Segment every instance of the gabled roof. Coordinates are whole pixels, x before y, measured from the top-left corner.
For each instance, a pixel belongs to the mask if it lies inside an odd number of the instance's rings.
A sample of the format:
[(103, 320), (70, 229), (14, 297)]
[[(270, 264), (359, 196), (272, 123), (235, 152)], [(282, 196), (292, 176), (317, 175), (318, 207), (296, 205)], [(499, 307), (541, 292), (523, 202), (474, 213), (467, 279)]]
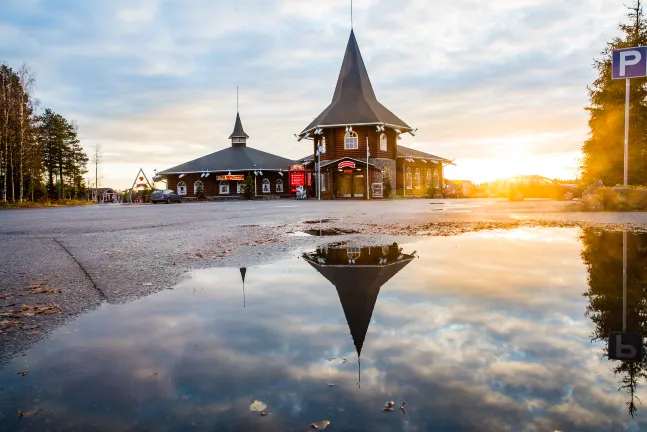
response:
[(313, 121), (300, 133), (302, 134), (318, 126), (322, 126), (384, 123), (398, 127), (404, 131), (412, 130), (407, 124), (377, 101), (353, 31), (351, 31), (344, 58), (331, 104)]
[(229, 139), (236, 138), (249, 138), (249, 136), (245, 133), (243, 129), (242, 124), (239, 113), (237, 111), (237, 113), (234, 130), (230, 136), (229, 135)]
[(400, 158), (408, 157), (417, 158), (422, 158), (435, 160), (446, 163), (453, 163), (453, 161), (431, 154), (407, 147), (398, 144), (397, 151), (397, 157)]
[(287, 171), (295, 161), (249, 147), (243, 146), (238, 147), (229, 147), (202, 157), (168, 169), (157, 174), (162, 175), (184, 172), (183, 173), (210, 171), (232, 171), (253, 170), (255, 164), (258, 169), (278, 170), (282, 169)]

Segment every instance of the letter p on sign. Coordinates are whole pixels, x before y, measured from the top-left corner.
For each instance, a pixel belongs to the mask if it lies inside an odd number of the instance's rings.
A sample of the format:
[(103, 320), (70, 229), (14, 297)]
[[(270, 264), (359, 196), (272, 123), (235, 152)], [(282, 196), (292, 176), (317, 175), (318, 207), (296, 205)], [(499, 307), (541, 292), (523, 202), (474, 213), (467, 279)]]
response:
[(642, 77), (647, 76), (647, 47), (637, 47), (631, 48), (613, 50), (612, 57), (612, 75), (613, 79), (620, 79)]

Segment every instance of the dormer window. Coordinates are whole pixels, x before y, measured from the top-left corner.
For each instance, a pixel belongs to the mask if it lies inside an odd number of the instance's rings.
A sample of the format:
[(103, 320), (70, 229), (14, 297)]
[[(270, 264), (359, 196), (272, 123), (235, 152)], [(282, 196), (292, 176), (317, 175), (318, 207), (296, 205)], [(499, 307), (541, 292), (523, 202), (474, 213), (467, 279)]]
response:
[(232, 143), (246, 143), (246, 138), (240, 137), (235, 137), (232, 139)]

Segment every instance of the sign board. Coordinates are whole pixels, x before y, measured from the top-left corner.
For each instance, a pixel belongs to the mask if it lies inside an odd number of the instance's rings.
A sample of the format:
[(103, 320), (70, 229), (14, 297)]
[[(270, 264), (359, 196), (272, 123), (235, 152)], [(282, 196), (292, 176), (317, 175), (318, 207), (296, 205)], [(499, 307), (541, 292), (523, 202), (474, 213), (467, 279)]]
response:
[(621, 79), (641, 77), (647, 77), (647, 47), (635, 47), (633, 48), (617, 49), (612, 51), (612, 79)]
[(290, 171), (290, 186), (291, 192), (295, 193), (297, 189), (299, 186), (304, 187), (305, 185), (305, 172), (303, 171)]
[(338, 165), (338, 169), (347, 168), (355, 168), (355, 163), (351, 161), (343, 161), (345, 162), (340, 162)]
[(345, 174), (352, 174), (353, 172), (353, 170), (351, 169), (344, 169), (343, 172)]
[(303, 165), (300, 165), (296, 164), (298, 165), (293, 165), (290, 167), (290, 171), (304, 171), (305, 169)]
[(243, 175), (221, 175), (223, 176), (218, 176), (217, 175), (216, 180), (223, 181), (230, 181), (228, 180), (237, 181), (243, 181), (245, 180), (245, 176)]
[(611, 332), (610, 335), (608, 345), (608, 359), (628, 361), (640, 361), (642, 358), (642, 349), (643, 342), (641, 334), (615, 332)]

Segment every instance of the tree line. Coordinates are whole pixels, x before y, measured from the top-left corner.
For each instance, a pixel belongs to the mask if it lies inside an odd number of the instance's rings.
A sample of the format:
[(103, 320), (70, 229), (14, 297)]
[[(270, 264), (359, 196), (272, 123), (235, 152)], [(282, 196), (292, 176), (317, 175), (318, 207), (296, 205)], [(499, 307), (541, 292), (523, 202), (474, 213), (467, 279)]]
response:
[(88, 157), (84, 151), (78, 138), (78, 128), (75, 122), (68, 119), (48, 108), (40, 110), (40, 102), (33, 96), (34, 73), (24, 63), (17, 71), (3, 63), (0, 67), (0, 198), (3, 204), (42, 199), (77, 199), (86, 196), (87, 188), (83, 177), (87, 172)]
[[(612, 78), (612, 51), (616, 49), (647, 45), (647, 22), (643, 16), (642, 1), (636, 0), (634, 4), (628, 8), (628, 21), (619, 25), (620, 35), (609, 42), (601, 53), (601, 57), (594, 61), (594, 66), (598, 73), (598, 77), (588, 89), (590, 103), (588, 107), (590, 136), (582, 146), (583, 157), (580, 165), (583, 181), (588, 184), (600, 180), (607, 186), (614, 186), (623, 183), (624, 160), (625, 80)], [(634, 185), (647, 185), (647, 78), (636, 78), (631, 80), (630, 103), (629, 162), (628, 183)]]

